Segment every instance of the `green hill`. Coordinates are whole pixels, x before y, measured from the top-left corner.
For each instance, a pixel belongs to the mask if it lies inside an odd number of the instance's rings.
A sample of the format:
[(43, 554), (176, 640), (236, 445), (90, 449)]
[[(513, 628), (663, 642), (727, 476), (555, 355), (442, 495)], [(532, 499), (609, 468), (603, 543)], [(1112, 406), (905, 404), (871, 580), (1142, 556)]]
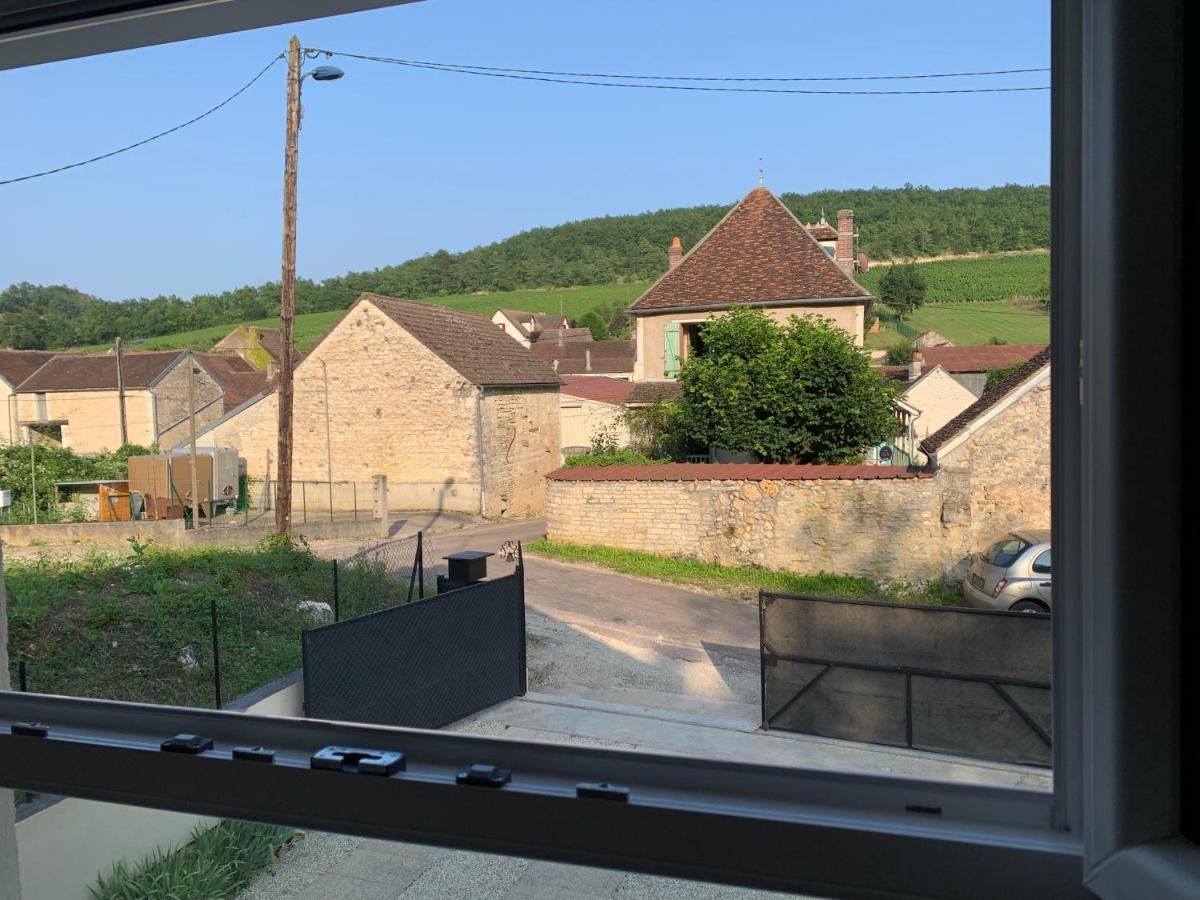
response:
[[(318, 281), (301, 279), (297, 285), (297, 313), (316, 313), (343, 309), (362, 291), (412, 298), (436, 298), (451, 305), (480, 291), (501, 292), (570, 287), (622, 285), (647, 281), (663, 273), (669, 239), (678, 234), (690, 248), (729, 210), (729, 203), (594, 218), (531, 230), (488, 245), (457, 253), (441, 250), (398, 264)], [(1008, 186), (938, 190), (909, 186), (780, 195), (783, 201), (802, 221), (816, 221), (823, 213), (832, 220), (840, 207), (854, 208), (861, 250), (876, 259), (1024, 250), (1049, 246), (1049, 190), (1047, 186)], [(185, 299), (174, 295), (106, 302), (73, 287), (15, 284), (0, 292), (0, 344), (20, 348), (65, 347), (106, 343), (118, 335), (129, 341), (266, 318), (278, 309), (278, 283), (268, 283)]]

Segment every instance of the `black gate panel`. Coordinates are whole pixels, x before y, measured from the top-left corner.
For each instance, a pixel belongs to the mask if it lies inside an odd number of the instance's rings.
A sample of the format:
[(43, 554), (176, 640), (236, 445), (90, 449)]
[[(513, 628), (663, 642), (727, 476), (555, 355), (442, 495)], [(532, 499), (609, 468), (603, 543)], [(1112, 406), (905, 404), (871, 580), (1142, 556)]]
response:
[(984, 611), (961, 608), (797, 596), (760, 593), (760, 617), (763, 727), (1022, 764), (1049, 765), (1051, 757), (1051, 630), (1050, 615)]
[(525, 628), (522, 571), (515, 574), (306, 631), (303, 639), (305, 711), (312, 718), (435, 729), (525, 692)]

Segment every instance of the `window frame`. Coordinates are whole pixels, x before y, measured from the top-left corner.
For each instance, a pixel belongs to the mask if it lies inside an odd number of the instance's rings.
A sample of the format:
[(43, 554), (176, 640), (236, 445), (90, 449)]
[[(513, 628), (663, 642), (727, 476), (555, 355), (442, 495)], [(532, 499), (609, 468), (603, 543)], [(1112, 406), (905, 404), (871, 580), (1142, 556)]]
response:
[[(1122, 896), (1186, 896), (1200, 884), (1200, 851), (1181, 836), (1180, 546), (1179, 456), (1182, 395), (1180, 373), (1183, 141), (1180, 112), (1185, 39), (1182, 3), (1165, 0), (1056, 0), (1051, 4), (1053, 47), (1052, 144), (1053, 544), (1061, 553), (1054, 616), (1055, 680), (1054, 790), (1046, 795), (827, 771), (792, 770), (487, 738), (0, 692), (0, 721), (33, 718), (50, 723), (59, 738), (13, 737), (0, 725), (0, 784), (137, 804), (839, 896), (1040, 894)], [(383, 780), (313, 771), (302, 767), (305, 752), (336, 742), (385, 744), (409, 751), (414, 774)], [(177, 731), (207, 731), (228, 739), (278, 744), (296, 763), (255, 770), (217, 754), (199, 758), (156, 752), (154, 741)], [(246, 28), (246, 0), (205, 8), (222, 26), (165, 25), (150, 39), (123, 37), (123, 47)], [(514, 761), (514, 784), (498, 791), (454, 785), (453, 766), (491, 759)], [(636, 799), (626, 804), (576, 799), (571, 786), (590, 778), (629, 783)], [(388, 3), (308, 0), (303, 8), (318, 15)], [(1156, 439), (1132, 441), (1125, 423), (1133, 418), (1156, 423)], [(1128, 239), (1130, 233), (1155, 234), (1155, 253)], [(72, 37), (55, 52), (81, 56), (78, 46)], [(155, 23), (142, 18), (127, 27), (153, 31)], [(942, 807), (941, 817), (911, 811)]]

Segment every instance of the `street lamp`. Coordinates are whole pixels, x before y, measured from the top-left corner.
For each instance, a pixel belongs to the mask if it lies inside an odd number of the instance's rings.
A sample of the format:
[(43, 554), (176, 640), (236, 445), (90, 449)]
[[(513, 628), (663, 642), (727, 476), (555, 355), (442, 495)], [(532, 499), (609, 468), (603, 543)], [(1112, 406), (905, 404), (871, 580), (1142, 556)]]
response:
[(344, 76), (343, 71), (335, 66), (322, 65), (302, 74), (302, 49), (297, 35), (289, 41), (286, 117), (280, 333), (282, 352), (279, 369), (278, 398), (278, 424), (276, 518), (276, 531), (282, 534), (291, 531), (291, 504), (293, 415), (293, 325), (295, 306), (298, 138), (301, 114), (300, 96), (303, 79), (311, 75), (314, 81), (335, 81)]

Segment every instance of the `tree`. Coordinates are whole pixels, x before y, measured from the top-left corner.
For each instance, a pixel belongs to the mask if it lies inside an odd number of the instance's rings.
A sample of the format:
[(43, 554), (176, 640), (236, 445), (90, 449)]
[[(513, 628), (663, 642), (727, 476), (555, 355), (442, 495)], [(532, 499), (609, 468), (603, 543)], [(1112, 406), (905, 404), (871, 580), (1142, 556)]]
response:
[(924, 303), (927, 289), (926, 281), (917, 264), (909, 263), (902, 265), (895, 265), (889, 268), (879, 282), (880, 300), (894, 311), (902, 321)]
[(598, 313), (594, 311), (588, 311), (578, 318), (575, 323), (575, 327), (586, 328), (590, 330), (593, 340), (598, 341), (608, 340), (609, 335), (608, 326)]
[(727, 316), (710, 320), (703, 329), (704, 354), (686, 359), (679, 372), (682, 392), (672, 424), (696, 444), (755, 454), (764, 461), (835, 464), (862, 461), (865, 449), (894, 437), (898, 428), (893, 406), (894, 390), (881, 376), (871, 370), (868, 359), (844, 332), (826, 319), (810, 316), (778, 325), (758, 309), (736, 308)]

